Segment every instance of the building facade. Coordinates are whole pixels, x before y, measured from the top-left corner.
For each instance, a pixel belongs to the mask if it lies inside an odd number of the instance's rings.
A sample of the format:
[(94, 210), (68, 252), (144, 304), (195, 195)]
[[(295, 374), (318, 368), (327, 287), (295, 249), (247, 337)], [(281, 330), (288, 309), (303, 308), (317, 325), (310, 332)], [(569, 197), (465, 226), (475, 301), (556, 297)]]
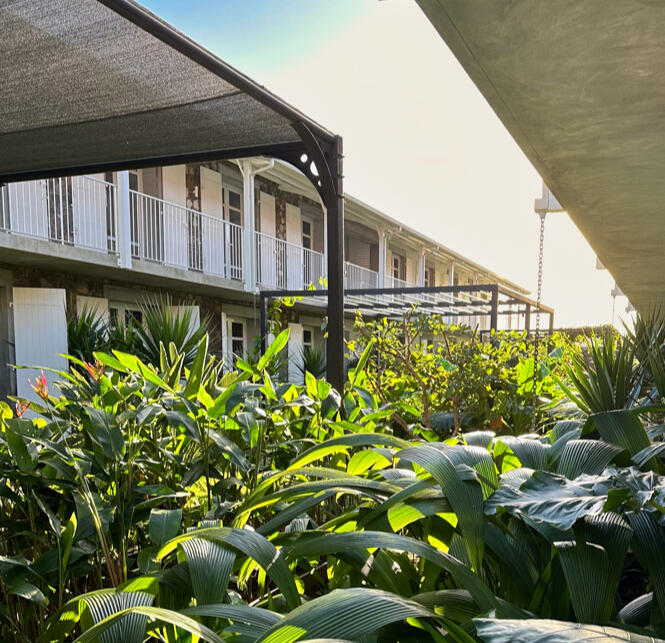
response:
[[(28, 371), (15, 371), (4, 364), (16, 364), (66, 368), (66, 361), (58, 355), (67, 352), (66, 317), (88, 308), (113, 325), (140, 318), (141, 303), (151, 296), (168, 293), (179, 305), (193, 306), (194, 318), (210, 317), (215, 328), (213, 350), (230, 362), (234, 355), (254, 351), (259, 330), (258, 291), (263, 290), (296, 290), (324, 284), (327, 264), (326, 215), (317, 193), (307, 178), (285, 163), (261, 158), (182, 165), (7, 184), (0, 190), (0, 399), (13, 392), (29, 397)], [(345, 196), (345, 287), (350, 288), (459, 285), (497, 283), (523, 294), (527, 291), (351, 196)], [(324, 309), (303, 302), (288, 311), (290, 360), (296, 362), (304, 347), (322, 345)], [(460, 320), (485, 330), (488, 319), (468, 317)]]

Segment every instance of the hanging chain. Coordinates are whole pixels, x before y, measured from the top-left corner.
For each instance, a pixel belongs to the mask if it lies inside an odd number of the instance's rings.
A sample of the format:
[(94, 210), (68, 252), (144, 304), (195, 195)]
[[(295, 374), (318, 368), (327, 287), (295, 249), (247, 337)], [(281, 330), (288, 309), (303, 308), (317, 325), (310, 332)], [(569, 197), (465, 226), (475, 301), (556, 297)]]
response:
[(542, 292), (543, 259), (544, 251), (544, 233), (546, 212), (540, 212), (540, 226), (539, 249), (538, 267), (537, 288), (537, 308), (534, 341), (533, 372), (533, 428), (536, 429), (536, 421), (537, 387), (539, 364), (540, 317), (540, 312)]

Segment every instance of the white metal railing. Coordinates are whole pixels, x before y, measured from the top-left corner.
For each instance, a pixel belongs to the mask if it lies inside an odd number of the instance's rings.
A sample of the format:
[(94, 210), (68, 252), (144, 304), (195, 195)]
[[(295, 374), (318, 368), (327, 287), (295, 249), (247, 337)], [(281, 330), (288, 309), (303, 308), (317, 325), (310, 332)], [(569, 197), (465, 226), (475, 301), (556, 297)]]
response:
[(385, 278), (385, 283), (384, 288), (398, 288), (411, 287), (415, 285), (406, 281), (392, 276), (386, 275)]
[(52, 242), (82, 247), (104, 252), (117, 253), (117, 190), (115, 185), (99, 178), (88, 176), (76, 176), (14, 183), (10, 183), (0, 191), (0, 230), (10, 233), (44, 239)]
[(210, 215), (130, 189), (131, 252), (133, 258), (199, 271), (235, 280), (243, 280), (243, 230), (241, 226), (224, 220), (220, 217)]
[(344, 270), (345, 288), (353, 289), (372, 288), (378, 288), (379, 278), (379, 274), (375, 271), (346, 261), (344, 265)]
[(255, 232), (256, 266), (257, 284), (266, 288), (281, 289), (300, 289), (305, 288), (312, 284), (318, 287), (320, 279), (324, 276), (324, 254), (259, 232)]

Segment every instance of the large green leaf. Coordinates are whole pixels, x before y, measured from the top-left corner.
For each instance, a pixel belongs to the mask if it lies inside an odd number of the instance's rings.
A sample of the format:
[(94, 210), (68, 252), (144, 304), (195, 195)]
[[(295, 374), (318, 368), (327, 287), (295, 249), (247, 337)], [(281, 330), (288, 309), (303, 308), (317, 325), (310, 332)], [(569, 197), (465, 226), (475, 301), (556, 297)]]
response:
[(557, 472), (572, 480), (583, 474), (597, 475), (602, 473), (615, 456), (623, 451), (621, 447), (599, 440), (573, 439), (566, 442), (559, 460)]
[(261, 643), (283, 643), (323, 637), (352, 638), (371, 633), (386, 625), (411, 618), (436, 618), (435, 614), (418, 603), (387, 592), (362, 588), (336, 590), (302, 605), (291, 612), (258, 639)]
[[(97, 624), (116, 614), (138, 606), (151, 606), (154, 599), (152, 595), (142, 592), (110, 592), (108, 593), (93, 593), (81, 598), (85, 603), (90, 611), (93, 623)], [(139, 613), (129, 612), (124, 616), (117, 618), (105, 628), (103, 633), (99, 634), (99, 643), (143, 643), (147, 616)], [(88, 634), (93, 628), (89, 628)]]
[(481, 469), (486, 478), (490, 478), (492, 483), (497, 482), (493, 462), (490, 455), (485, 449), (465, 446), (443, 447), (424, 445), (401, 450), (398, 455), (400, 459), (414, 462), (426, 469), (440, 486), (458, 518), (458, 522), (473, 570), (479, 571), (482, 565), (484, 543), (483, 489), (477, 478), (476, 467)]
[(234, 550), (214, 541), (203, 538), (191, 538), (183, 540), (180, 544), (186, 555), (188, 562), (191, 582), (198, 605), (203, 605), (220, 602), (224, 599), (236, 556)]
[(607, 489), (603, 485), (608, 483), (608, 478), (604, 476), (587, 476), (574, 481), (569, 480), (563, 476), (542, 471), (536, 471), (518, 488), (508, 485), (501, 486), (485, 503), (485, 512), (490, 515), (496, 514), (499, 508), (505, 509), (516, 515), (528, 516), (533, 521), (546, 523), (564, 531), (570, 529), (577, 520), (582, 517), (601, 513), (607, 500)]
[(161, 560), (182, 543), (187, 540), (195, 538), (204, 538), (233, 547), (256, 561), (274, 581), (281, 591), (288, 605), (294, 607), (300, 603), (299, 595), (291, 572), (281, 554), (274, 545), (261, 535), (253, 531), (223, 527), (212, 527), (192, 531), (171, 540), (159, 551), (157, 559)]
[(615, 628), (596, 625), (588, 625), (545, 619), (540, 620), (534, 619), (517, 620), (513, 619), (504, 619), (500, 620), (479, 618), (474, 620), (477, 632), (481, 639), (487, 643), (563, 643), (595, 641), (601, 643), (624, 642), (629, 641), (633, 643), (656, 643), (662, 640), (646, 635), (642, 635)]
[(302, 534), (294, 544), (288, 547), (286, 555), (289, 560), (304, 556), (320, 556), (348, 551), (371, 549), (379, 548), (405, 552), (418, 556), (449, 572), (459, 585), (469, 590), (474, 599), (483, 610), (497, 608), (499, 604), (494, 596), (481, 579), (456, 558), (416, 539), (391, 533), (373, 531), (327, 533), (319, 535)]
[(594, 414), (591, 418), (598, 432), (605, 441), (617, 445), (626, 450), (632, 457), (650, 445), (650, 441), (643, 426), (635, 412), (627, 410), (618, 410)]
[(182, 510), (178, 509), (172, 510), (152, 509), (150, 513), (149, 524), (149, 532), (150, 538), (155, 545), (161, 546), (169, 540), (176, 536), (179, 528), (182, 517)]

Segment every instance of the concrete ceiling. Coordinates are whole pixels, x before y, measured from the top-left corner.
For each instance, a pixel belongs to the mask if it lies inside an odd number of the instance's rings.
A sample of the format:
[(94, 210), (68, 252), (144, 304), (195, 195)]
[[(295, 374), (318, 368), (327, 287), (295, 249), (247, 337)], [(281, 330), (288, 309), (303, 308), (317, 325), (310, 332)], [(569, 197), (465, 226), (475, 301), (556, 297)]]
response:
[(634, 305), (642, 312), (665, 305), (665, 0), (418, 0), (419, 5), (563, 206)]

